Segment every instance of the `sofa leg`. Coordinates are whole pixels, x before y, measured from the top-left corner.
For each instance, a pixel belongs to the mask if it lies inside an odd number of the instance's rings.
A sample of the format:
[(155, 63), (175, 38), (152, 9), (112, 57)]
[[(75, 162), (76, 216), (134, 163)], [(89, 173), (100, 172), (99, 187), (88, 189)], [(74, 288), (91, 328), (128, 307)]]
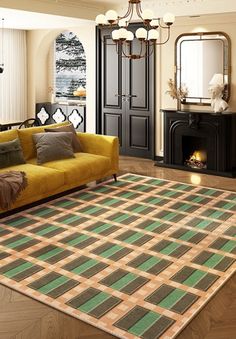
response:
[(113, 179), (114, 177), (115, 182), (117, 182), (117, 174), (113, 174)]

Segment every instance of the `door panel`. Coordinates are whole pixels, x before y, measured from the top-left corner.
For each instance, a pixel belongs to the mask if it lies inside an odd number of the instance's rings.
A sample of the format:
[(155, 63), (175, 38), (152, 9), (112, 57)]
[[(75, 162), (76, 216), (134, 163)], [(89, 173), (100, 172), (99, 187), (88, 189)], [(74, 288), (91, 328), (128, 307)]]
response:
[(101, 31), (101, 38), (105, 43), (102, 44), (101, 53), (101, 63), (100, 61), (101, 68), (100, 72), (101, 76), (101, 83), (97, 85), (101, 89), (97, 94), (101, 99), (101, 106), (99, 110), (99, 113), (101, 121), (101, 130), (96, 132), (103, 133), (101, 134), (118, 136), (120, 145), (120, 153), (125, 154), (125, 148), (123, 144), (124, 137), (125, 124), (123, 115), (125, 114), (125, 108), (122, 95), (123, 83), (123, 70), (124, 64), (122, 58), (119, 57), (116, 51), (116, 47), (113, 43), (110, 37), (110, 29), (105, 29)]
[(120, 142), (120, 146), (122, 146), (122, 116), (121, 114), (117, 114), (105, 113), (104, 116), (104, 134), (107, 135), (111, 135), (116, 136), (118, 137)]
[[(146, 65), (147, 61), (146, 59), (143, 59), (139, 60), (131, 61), (130, 66), (130, 75), (129, 77), (130, 81), (130, 85), (129, 90), (131, 96), (132, 94), (130, 105), (130, 109), (148, 109), (148, 95), (147, 97), (148, 91), (147, 74)], [(132, 95), (136, 95), (136, 97), (134, 96)]]
[[(127, 81), (129, 85), (129, 93), (131, 96), (130, 109), (136, 109), (134, 108), (143, 109), (148, 109), (148, 86), (149, 58), (143, 58), (138, 60), (129, 60), (129, 73)], [(139, 45), (139, 41), (135, 40), (132, 44), (131, 53), (138, 53), (140, 48)]]
[(104, 107), (112, 107), (112, 108), (116, 107), (121, 109), (122, 103), (120, 94), (122, 90), (121, 85), (122, 63), (116, 52), (116, 46), (113, 45), (110, 36), (104, 35), (104, 42), (103, 46), (104, 50), (103, 55), (104, 55), (103, 62), (103, 74), (104, 80), (103, 78), (104, 90)]
[[(129, 75), (126, 75), (126, 82), (128, 85), (130, 97), (129, 105), (127, 106), (126, 113), (127, 129), (129, 144), (126, 144), (127, 151), (135, 156), (139, 157), (152, 158), (154, 154), (154, 56), (152, 56), (138, 60), (129, 60)], [(139, 51), (140, 46), (138, 40), (133, 40), (132, 49), (135, 53)], [(134, 93), (138, 97), (133, 97)]]
[(149, 144), (149, 137), (148, 139), (149, 131), (149, 118), (145, 116), (132, 116), (131, 114), (130, 119), (130, 147), (138, 149), (143, 148), (141, 149), (148, 150)]

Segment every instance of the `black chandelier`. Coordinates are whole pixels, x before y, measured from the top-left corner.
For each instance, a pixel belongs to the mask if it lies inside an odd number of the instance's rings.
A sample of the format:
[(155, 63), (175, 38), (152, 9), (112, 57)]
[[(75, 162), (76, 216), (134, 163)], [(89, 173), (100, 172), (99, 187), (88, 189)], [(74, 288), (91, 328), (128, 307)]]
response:
[(0, 74), (3, 73), (4, 69), (3, 53), (4, 37), (4, 18), (0, 19), (2, 20), (1, 35), (1, 57), (0, 70)]
[[(128, 0), (129, 3), (127, 11), (125, 15), (121, 17), (113, 10), (108, 10), (105, 15), (101, 14), (98, 15), (95, 20), (98, 26), (107, 26), (116, 27), (118, 28), (112, 31), (112, 39), (116, 46), (117, 53), (122, 55), (124, 57), (131, 59), (139, 59), (150, 56), (154, 50), (154, 46), (166, 44), (170, 37), (170, 27), (175, 20), (175, 16), (170, 13), (166, 13), (161, 20), (161, 18), (156, 18), (152, 10), (148, 9), (142, 10), (141, 5), (141, 0)], [(140, 41), (140, 50), (138, 54), (134, 54), (130, 53), (130, 46), (134, 38), (134, 33), (128, 30), (129, 23), (131, 22), (134, 12), (135, 7), (137, 15), (142, 21), (143, 27), (138, 28), (135, 33), (136, 38)], [(158, 41), (159, 37), (159, 30), (161, 29), (167, 30), (167, 36), (165, 40), (161, 42)]]

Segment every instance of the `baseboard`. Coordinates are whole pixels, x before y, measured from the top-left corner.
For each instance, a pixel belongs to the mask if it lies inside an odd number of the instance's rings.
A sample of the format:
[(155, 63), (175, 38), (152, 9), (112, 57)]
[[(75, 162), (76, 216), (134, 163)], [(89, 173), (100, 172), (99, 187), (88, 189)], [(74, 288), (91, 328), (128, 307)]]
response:
[(159, 156), (155, 155), (154, 158), (155, 161), (163, 161), (164, 157), (163, 156)]

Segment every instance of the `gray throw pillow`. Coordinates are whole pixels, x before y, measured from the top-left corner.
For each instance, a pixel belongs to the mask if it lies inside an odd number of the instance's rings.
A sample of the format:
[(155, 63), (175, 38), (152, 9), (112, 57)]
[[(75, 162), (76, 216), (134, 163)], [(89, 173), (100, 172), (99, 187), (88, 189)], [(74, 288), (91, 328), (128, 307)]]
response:
[(71, 123), (70, 125), (62, 126), (54, 128), (45, 128), (45, 132), (72, 132), (73, 134), (72, 141), (72, 145), (74, 152), (81, 152), (82, 150), (82, 146), (78, 137), (76, 133), (76, 131), (73, 125)]
[(14, 140), (1, 143), (0, 144), (0, 168), (3, 168), (11, 166), (20, 164), (24, 164), (25, 162), (22, 150), (19, 139), (14, 139)]
[(60, 132), (56, 133), (52, 132), (53, 133), (47, 132), (49, 133), (39, 133), (33, 134), (33, 140), (34, 140), (37, 152), (37, 163), (40, 164), (51, 161), (75, 157), (73, 152), (72, 145), (72, 136), (73, 136), (72, 132)]

